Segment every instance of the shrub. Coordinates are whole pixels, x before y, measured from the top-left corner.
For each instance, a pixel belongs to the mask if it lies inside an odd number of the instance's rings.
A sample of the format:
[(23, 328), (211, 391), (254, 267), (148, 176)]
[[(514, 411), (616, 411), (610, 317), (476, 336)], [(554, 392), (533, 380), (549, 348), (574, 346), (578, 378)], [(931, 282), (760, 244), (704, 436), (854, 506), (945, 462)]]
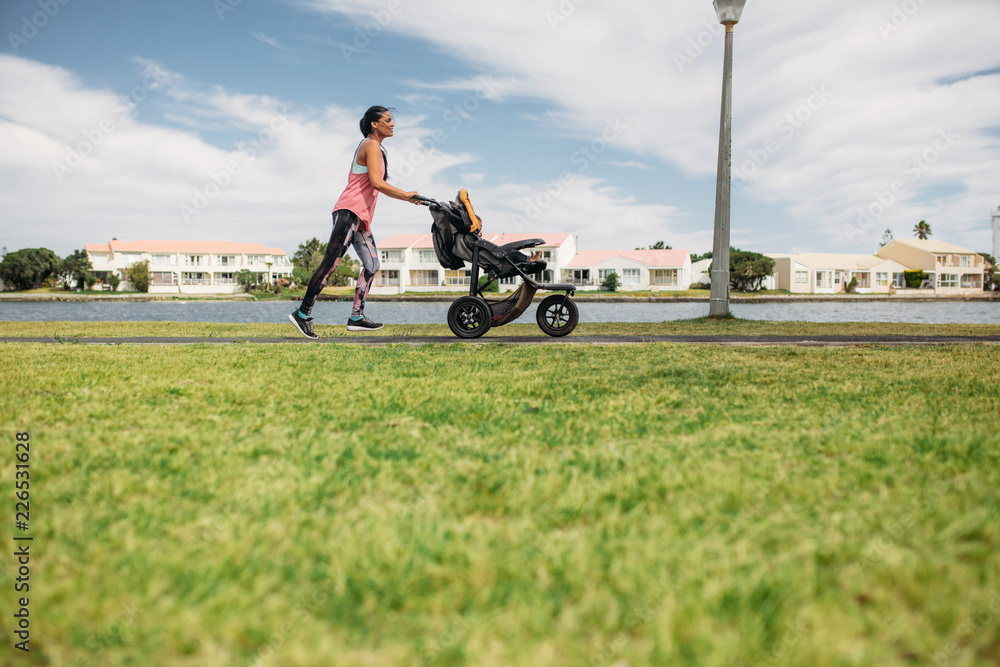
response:
[[(491, 284), (482, 291), (490, 293), (499, 293), (499, 280), (494, 280)], [(479, 286), (481, 289), (489, 279), (487, 275), (481, 275), (479, 279)]]
[(243, 287), (245, 292), (249, 293), (257, 283), (256, 275), (248, 269), (241, 269), (236, 275), (237, 284)]
[(620, 285), (620, 278), (616, 272), (612, 272), (606, 275), (606, 276), (601, 284), (601, 289), (605, 291), (614, 292), (617, 290)]
[(851, 280), (845, 287), (845, 292), (849, 294), (857, 293), (856, 291), (858, 284), (857, 278), (854, 276), (852, 276)]
[(907, 288), (919, 288), (923, 283), (926, 278), (926, 273), (922, 270), (904, 270), (904, 280)]
[(127, 267), (128, 277), (134, 288), (139, 292), (148, 293), (152, 280), (152, 276), (149, 264), (149, 260), (142, 260)]
[(116, 292), (120, 285), (121, 281), (120, 277), (115, 273), (110, 273), (107, 279), (108, 284), (111, 288), (111, 290)]

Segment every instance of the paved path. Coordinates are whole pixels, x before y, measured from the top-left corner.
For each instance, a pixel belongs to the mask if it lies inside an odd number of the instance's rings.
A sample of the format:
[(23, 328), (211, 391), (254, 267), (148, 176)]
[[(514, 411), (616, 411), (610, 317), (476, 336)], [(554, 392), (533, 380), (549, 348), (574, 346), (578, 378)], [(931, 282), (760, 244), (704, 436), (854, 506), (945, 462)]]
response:
[(813, 347), (886, 346), (910, 346), (988, 344), (1000, 344), (1000, 336), (917, 336), (895, 335), (845, 336), (774, 335), (756, 336), (677, 335), (613, 336), (569, 336), (562, 338), (543, 336), (492, 336), (476, 339), (462, 339), (452, 336), (379, 336), (345, 335), (311, 340), (301, 337), (260, 338), (226, 337), (42, 337), (32, 338), (0, 337), (0, 343), (183, 345), (204, 344), (331, 344), (375, 346), (395, 344), (419, 345), (467, 343), (478, 344), (523, 344), (527, 345), (566, 344), (596, 344), (605, 345), (650, 343), (654, 342), (711, 345), (742, 346), (802, 346)]

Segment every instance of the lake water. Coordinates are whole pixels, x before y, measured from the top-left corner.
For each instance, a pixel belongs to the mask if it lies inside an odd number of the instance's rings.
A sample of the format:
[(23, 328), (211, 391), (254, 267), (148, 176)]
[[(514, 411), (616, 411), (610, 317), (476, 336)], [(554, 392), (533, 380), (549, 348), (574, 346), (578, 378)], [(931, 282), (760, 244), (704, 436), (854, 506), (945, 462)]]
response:
[[(0, 321), (161, 321), (234, 323), (283, 322), (298, 303), (293, 301), (244, 302), (222, 301), (90, 302), (0, 302)], [(786, 321), (835, 322), (989, 323), (1000, 324), (1000, 302), (960, 301), (907, 303), (891, 302), (731, 303), (731, 311), (737, 317), (746, 319)], [(707, 302), (654, 303), (603, 303), (586, 302), (578, 304), (581, 322), (658, 322), (707, 316), (709, 306)], [(450, 302), (370, 302), (365, 312), (376, 321), (400, 324), (445, 323)], [(351, 302), (323, 302), (317, 304), (312, 314), (318, 324), (344, 324), (350, 314)], [(531, 306), (516, 322), (533, 322), (536, 306)]]

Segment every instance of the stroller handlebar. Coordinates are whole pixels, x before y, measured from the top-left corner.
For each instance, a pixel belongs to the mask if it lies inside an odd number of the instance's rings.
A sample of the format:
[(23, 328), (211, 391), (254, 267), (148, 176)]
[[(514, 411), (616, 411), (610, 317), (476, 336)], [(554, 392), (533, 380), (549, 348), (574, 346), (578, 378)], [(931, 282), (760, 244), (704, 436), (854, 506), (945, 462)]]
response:
[(440, 202), (428, 197), (425, 197), (420, 195), (416, 195), (411, 199), (421, 205), (430, 206), (440, 206)]

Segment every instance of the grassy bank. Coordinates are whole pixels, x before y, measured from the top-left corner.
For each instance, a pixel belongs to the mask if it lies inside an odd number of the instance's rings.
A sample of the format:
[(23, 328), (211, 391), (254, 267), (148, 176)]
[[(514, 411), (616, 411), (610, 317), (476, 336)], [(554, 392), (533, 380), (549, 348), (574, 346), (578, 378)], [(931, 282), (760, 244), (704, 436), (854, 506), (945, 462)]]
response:
[[(940, 324), (861, 322), (830, 323), (782, 322), (734, 319), (724, 320), (698, 318), (654, 323), (580, 323), (572, 335), (824, 335), (994, 336), (1000, 335), (1000, 324)], [(181, 336), (269, 338), (300, 336), (289, 323), (253, 323), (127, 322), (24, 322), (0, 321), (0, 337), (74, 337)], [(377, 332), (364, 332), (363, 336), (453, 336), (446, 324), (389, 324)], [(525, 322), (517, 322), (489, 330), (486, 337), (523, 336), (546, 336), (527, 316)], [(322, 337), (356, 336), (346, 331), (346, 325), (316, 325), (316, 331)]]
[[(329, 346), (53, 346), (1, 343), (3, 438), (28, 430), (32, 444), (32, 652), (15, 664), (190, 665), (817, 665), (995, 664), (1000, 658), (1000, 363), (994, 346), (879, 349), (713, 348), (674, 345), (517, 347), (504, 344), (365, 348)], [(123, 335), (177, 329), (227, 336), (231, 325), (108, 324)], [(3, 613), (0, 663), (12, 665), (11, 614)], [(4, 610), (14, 609), (10, 580), (0, 587)], [(760, 323), (718, 322), (711, 325), (769, 330)], [(55, 324), (69, 331), (99, 331), (89, 323)], [(13, 457), (3, 459), (4, 480), (13, 480)], [(10, 554), (0, 559), (8, 579), (13, 567)]]

